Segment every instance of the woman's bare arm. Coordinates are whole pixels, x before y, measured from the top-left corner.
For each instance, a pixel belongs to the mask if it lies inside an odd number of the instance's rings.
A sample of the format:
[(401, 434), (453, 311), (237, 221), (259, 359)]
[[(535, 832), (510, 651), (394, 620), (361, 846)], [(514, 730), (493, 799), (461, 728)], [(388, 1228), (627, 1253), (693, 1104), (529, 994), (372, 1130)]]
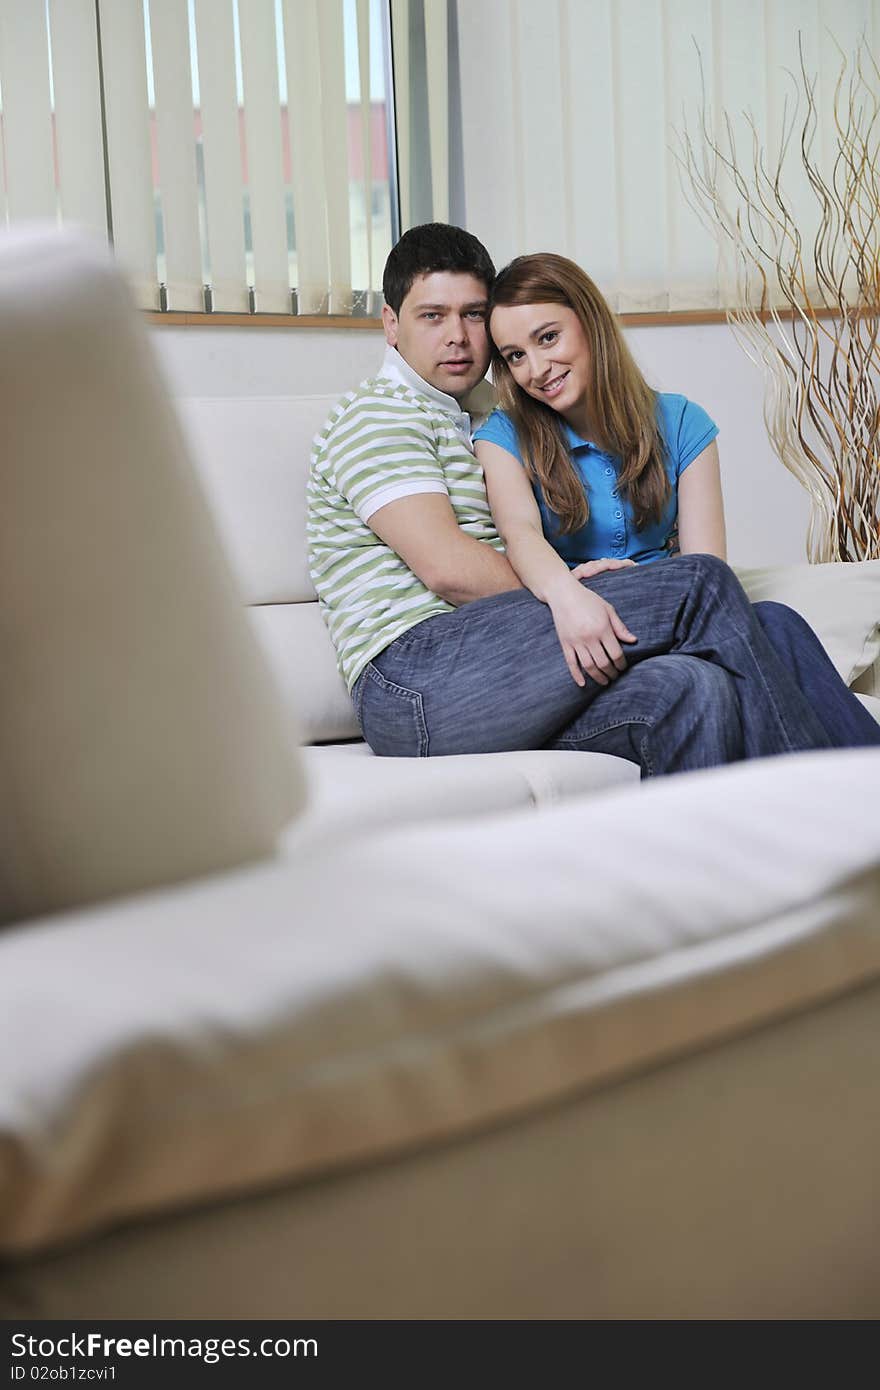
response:
[(503, 448), (487, 441), (477, 441), (476, 452), (486, 478), (487, 492), (496, 525), (505, 542), (510, 563), (522, 582), (551, 609), (565, 660), (576, 684), (584, 685), (584, 673), (603, 686), (627, 667), (620, 641), (636, 641), (611, 605), (583, 586), (543, 535), (540, 512), (526, 474), (520, 462)]
[(680, 476), (678, 486), (678, 511), (679, 545), (681, 553), (708, 553), (727, 560), (726, 537), (718, 448), (714, 439), (691, 463)]

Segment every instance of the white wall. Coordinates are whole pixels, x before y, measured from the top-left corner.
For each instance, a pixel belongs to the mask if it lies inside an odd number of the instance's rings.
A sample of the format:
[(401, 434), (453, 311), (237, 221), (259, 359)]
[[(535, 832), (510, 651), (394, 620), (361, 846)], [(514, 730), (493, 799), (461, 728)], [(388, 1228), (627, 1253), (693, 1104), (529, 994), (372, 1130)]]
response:
[[(652, 387), (683, 393), (703, 405), (718, 423), (730, 557), (734, 564), (751, 565), (804, 561), (808, 507), (806, 495), (771, 452), (762, 420), (762, 378), (735, 342), (727, 325), (673, 326), (629, 330), (628, 339)], [(382, 356), (382, 334), (367, 330), (206, 327), (177, 328), (161, 326), (151, 332), (173, 393), (181, 397), (212, 396), (281, 396), (341, 393), (374, 371)]]
[(159, 326), (152, 329), (152, 338), (167, 373), (172, 393), (183, 397), (206, 396), (285, 396), (342, 393), (374, 371), (381, 360), (384, 342), (381, 332), (367, 329), (243, 328), (198, 326), (179, 328)]
[(657, 389), (679, 392), (700, 403), (717, 422), (730, 561), (741, 566), (806, 561), (806, 534), (809, 506), (806, 493), (773, 453), (763, 424), (763, 378), (735, 341), (727, 324), (687, 327), (657, 327), (629, 330), (628, 340), (650, 384)]

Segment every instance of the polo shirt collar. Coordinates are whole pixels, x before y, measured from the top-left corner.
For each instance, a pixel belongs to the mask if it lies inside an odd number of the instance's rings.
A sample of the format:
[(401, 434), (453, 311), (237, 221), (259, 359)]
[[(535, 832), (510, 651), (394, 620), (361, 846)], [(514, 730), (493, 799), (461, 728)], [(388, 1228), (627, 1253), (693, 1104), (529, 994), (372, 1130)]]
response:
[(440, 409), (445, 413), (458, 419), (463, 415), (463, 406), (452, 397), (440, 391), (417, 374), (393, 346), (387, 344), (383, 363), (379, 375), (383, 378), (408, 387), (427, 397)]
[(569, 447), (573, 449), (576, 448), (587, 448), (595, 452), (599, 453), (603, 452), (595, 442), (584, 438), (577, 433), (567, 422), (563, 422)]

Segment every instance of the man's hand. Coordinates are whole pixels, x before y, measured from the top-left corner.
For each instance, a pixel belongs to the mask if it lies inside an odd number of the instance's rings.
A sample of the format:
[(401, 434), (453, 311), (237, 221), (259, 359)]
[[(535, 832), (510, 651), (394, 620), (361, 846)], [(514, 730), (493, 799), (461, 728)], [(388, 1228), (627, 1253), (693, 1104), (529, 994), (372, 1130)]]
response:
[(637, 567), (634, 560), (626, 558), (618, 559), (607, 557), (588, 561), (580, 564), (573, 568), (571, 572), (573, 578), (580, 580), (593, 578), (606, 571), (618, 570), (627, 567)]
[(637, 641), (611, 604), (595, 593), (578, 585), (568, 585), (554, 596), (550, 604), (557, 633), (568, 668), (576, 685), (584, 687), (586, 675), (601, 686), (607, 685), (626, 669), (627, 664), (620, 643)]

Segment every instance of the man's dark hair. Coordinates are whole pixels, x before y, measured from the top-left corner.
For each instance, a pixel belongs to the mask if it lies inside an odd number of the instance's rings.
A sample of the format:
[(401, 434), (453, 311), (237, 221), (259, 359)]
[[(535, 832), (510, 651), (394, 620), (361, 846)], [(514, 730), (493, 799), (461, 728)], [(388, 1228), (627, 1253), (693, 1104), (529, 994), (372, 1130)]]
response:
[(383, 279), (383, 293), (386, 304), (397, 314), (417, 277), (436, 272), (450, 272), (471, 275), (485, 283), (488, 293), (495, 276), (495, 268), (487, 250), (477, 238), (463, 229), (445, 223), (428, 223), (412, 228), (405, 233), (392, 249), (386, 262)]

